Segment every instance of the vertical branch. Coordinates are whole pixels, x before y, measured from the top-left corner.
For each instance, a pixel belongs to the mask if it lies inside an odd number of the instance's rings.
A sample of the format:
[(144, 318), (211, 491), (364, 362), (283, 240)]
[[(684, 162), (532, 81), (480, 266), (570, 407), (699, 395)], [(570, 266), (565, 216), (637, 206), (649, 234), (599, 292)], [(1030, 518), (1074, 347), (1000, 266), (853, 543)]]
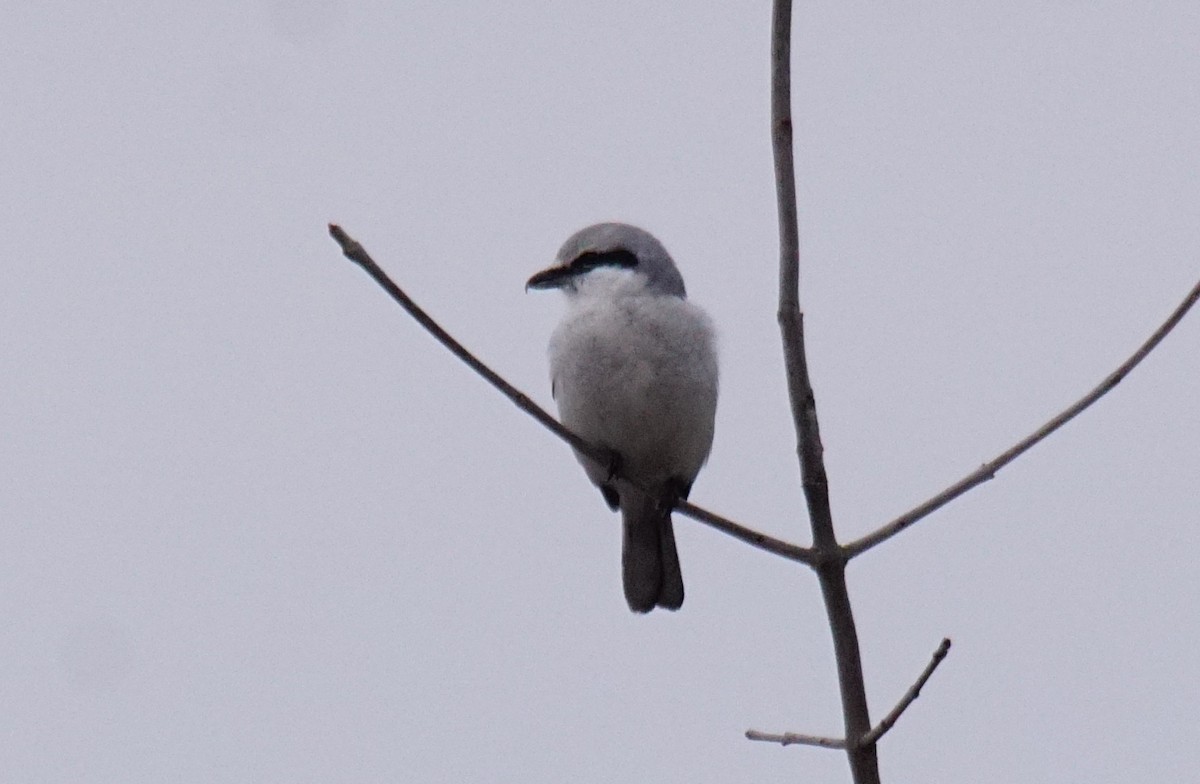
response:
[(790, 78), (791, 0), (774, 0), (772, 30), (772, 140), (776, 178), (780, 242), (780, 285), (778, 318), (782, 337), (789, 394), (797, 437), (802, 479), (812, 529), (816, 568), (833, 637), (845, 726), (846, 750), (855, 784), (879, 784), (876, 745), (859, 743), (871, 730), (857, 634), (845, 578), (846, 560), (834, 532), (814, 395), (808, 375), (804, 343), (803, 319), (799, 304), (799, 241), (793, 151)]

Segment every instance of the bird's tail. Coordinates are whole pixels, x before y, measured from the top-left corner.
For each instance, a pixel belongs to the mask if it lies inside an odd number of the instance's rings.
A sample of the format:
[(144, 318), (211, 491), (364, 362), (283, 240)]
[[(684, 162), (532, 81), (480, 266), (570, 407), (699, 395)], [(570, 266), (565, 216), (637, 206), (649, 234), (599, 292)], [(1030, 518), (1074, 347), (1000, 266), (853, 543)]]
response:
[(661, 502), (655, 497), (632, 493), (622, 499), (623, 534), (623, 586), (628, 605), (634, 612), (645, 613), (657, 606), (672, 610), (678, 609), (683, 603), (684, 589), (671, 518), (671, 504)]

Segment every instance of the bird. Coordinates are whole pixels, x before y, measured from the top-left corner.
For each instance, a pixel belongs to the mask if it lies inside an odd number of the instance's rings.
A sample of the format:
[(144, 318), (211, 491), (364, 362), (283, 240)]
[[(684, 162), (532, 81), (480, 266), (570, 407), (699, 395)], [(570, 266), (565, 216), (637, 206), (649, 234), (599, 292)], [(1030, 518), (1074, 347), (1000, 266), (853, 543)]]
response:
[(531, 276), (525, 289), (558, 289), (566, 294), (567, 310), (548, 342), (551, 389), (563, 425), (589, 443), (613, 454), (614, 460), (606, 464), (576, 451), (576, 456), (610, 508), (622, 514), (622, 581), (626, 603), (635, 613), (647, 613), (657, 606), (673, 611), (682, 606), (685, 592), (670, 512), (688, 496), (713, 442), (719, 376), (715, 330), (705, 311), (687, 299), (683, 278), (665, 247), (651, 233), (627, 223), (609, 222), (588, 226), (573, 234), (558, 251), (554, 265)]

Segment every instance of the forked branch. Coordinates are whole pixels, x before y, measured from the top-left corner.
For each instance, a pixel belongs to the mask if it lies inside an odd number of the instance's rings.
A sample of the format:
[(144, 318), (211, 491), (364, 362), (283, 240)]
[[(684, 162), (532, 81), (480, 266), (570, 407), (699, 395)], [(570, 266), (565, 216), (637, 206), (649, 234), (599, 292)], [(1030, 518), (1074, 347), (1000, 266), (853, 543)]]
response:
[[(575, 449), (603, 464), (619, 465), (610, 452), (586, 441), (559, 423), (556, 419), (476, 357), (444, 329), (418, 305), (379, 267), (362, 245), (335, 224), (329, 224), (329, 233), (341, 248), (344, 255), (363, 269), (410, 315), (450, 351), (520, 408)], [(680, 501), (676, 506), (676, 511), (762, 550), (811, 566), (816, 562), (812, 550), (758, 532), (686, 501)]]
[(894, 726), (902, 714), (917, 698), (920, 694), (921, 690), (937, 668), (946, 657), (951, 647), (951, 642), (950, 638), (944, 638), (926, 668), (893, 709), (859, 742), (863, 745), (873, 745)]
[(843, 551), (848, 560), (889, 539), (973, 488), (993, 478), (998, 471), (1092, 405), (1124, 379), (1172, 330), (1200, 298), (1200, 282), (1197, 282), (1181, 303), (1148, 339), (1123, 363), (1092, 390), (1017, 444), (938, 494), (871, 533), (844, 546)]
[(926, 668), (893, 709), (884, 718), (881, 722), (867, 733), (856, 743), (850, 744), (843, 739), (789, 732), (783, 733), (768, 733), (755, 730), (746, 730), (745, 737), (750, 740), (776, 743), (783, 746), (792, 745), (804, 745), (841, 750), (856, 748), (872, 747), (893, 727), (904, 712), (918, 697), (922, 689), (936, 669), (945, 658), (951, 646), (950, 639), (943, 639)]

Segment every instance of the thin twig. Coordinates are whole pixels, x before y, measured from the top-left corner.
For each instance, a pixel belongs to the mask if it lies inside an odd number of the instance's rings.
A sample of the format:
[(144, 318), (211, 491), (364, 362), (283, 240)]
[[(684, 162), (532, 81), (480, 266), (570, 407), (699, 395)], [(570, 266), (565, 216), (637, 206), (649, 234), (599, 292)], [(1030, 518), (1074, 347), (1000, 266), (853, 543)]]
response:
[(1017, 444), (938, 494), (888, 523), (872, 533), (846, 545), (843, 549), (846, 558), (850, 559), (887, 540), (973, 488), (993, 478), (997, 472), (1093, 404), (1123, 380), (1172, 330), (1200, 298), (1200, 282), (1198, 282), (1166, 320), (1137, 351), (1087, 394)]
[[(774, 0), (771, 53), (771, 132), (778, 208), (780, 256), (778, 319), (781, 331), (788, 389), (797, 438), (803, 488), (808, 508), (817, 562), (815, 566), (833, 639), (846, 738), (862, 738), (871, 728), (857, 632), (845, 577), (845, 561), (834, 530), (815, 401), (805, 357), (803, 318), (799, 303), (799, 241), (793, 141), (790, 65), (792, 14), (790, 0)], [(845, 747), (855, 784), (880, 784), (876, 747), (856, 745)]]
[(768, 733), (752, 729), (746, 731), (745, 737), (750, 740), (777, 743), (783, 746), (792, 745), (804, 745), (841, 750), (851, 750), (867, 747), (872, 747), (894, 726), (905, 711), (918, 697), (922, 689), (937, 668), (945, 658), (951, 646), (951, 642), (947, 637), (941, 643), (929, 663), (913, 685), (909, 688), (898, 703), (881, 721), (878, 725), (865, 734), (857, 744), (849, 744), (843, 739), (789, 732), (783, 733)]
[(816, 556), (812, 549), (787, 542), (748, 528), (681, 499), (674, 509), (686, 516), (758, 548), (794, 561), (814, 566), (816, 562)]
[(557, 420), (477, 358), (445, 330), (404, 292), (378, 265), (360, 243), (352, 238), (337, 224), (329, 224), (329, 233), (342, 249), (344, 255), (364, 269), (398, 304), (451, 352), (501, 392), (520, 408), (557, 435), (578, 451), (603, 464), (611, 462), (613, 456), (605, 450), (594, 446), (561, 425)]
[[(562, 425), (552, 416), (476, 357), (444, 329), (404, 292), (376, 263), (362, 245), (351, 237), (337, 224), (329, 224), (329, 233), (339, 245), (346, 257), (360, 266), (410, 315), (450, 351), (491, 384), (516, 405), (579, 452), (603, 464), (615, 464), (611, 453), (586, 441)], [(721, 516), (685, 501), (680, 501), (676, 508), (680, 513), (765, 551), (796, 561), (812, 565), (816, 560), (811, 550), (752, 530)]]
[(934, 654), (930, 662), (914, 684), (909, 689), (893, 709), (860, 741), (861, 745), (873, 745), (894, 726), (902, 714), (920, 694), (921, 690), (948, 653), (952, 643), (949, 638), (944, 638)]
[(805, 745), (833, 749), (843, 750), (847, 748), (845, 740), (841, 739), (795, 733), (766, 733), (756, 730), (746, 730), (745, 737), (750, 740), (777, 743), (783, 746), (794, 745)]

